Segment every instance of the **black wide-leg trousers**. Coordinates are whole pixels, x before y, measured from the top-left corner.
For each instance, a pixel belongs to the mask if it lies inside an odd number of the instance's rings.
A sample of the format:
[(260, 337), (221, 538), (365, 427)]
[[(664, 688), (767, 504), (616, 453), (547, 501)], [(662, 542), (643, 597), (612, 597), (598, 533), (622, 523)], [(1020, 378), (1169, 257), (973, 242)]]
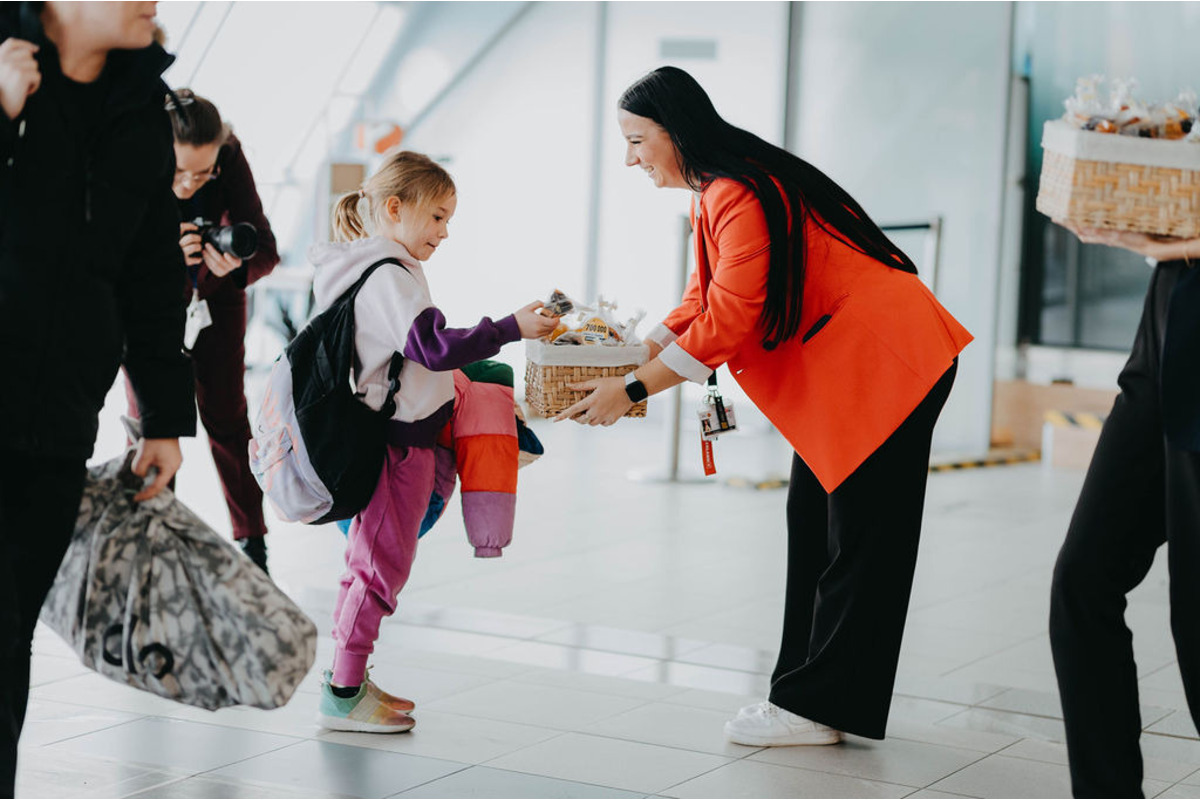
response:
[(0, 797), (14, 797), (18, 742), (24, 722), (29, 693), (31, 645), (41, 606), (53, 583), (71, 539), (80, 504), (86, 474), (84, 461), (46, 458), (0, 449)]
[(1200, 705), (1200, 453), (1175, 448), (1164, 436), (1161, 393), (1162, 356), (1172, 295), (1186, 268), (1177, 263), (1160, 265), (1155, 271), (1130, 359), (1118, 378), (1121, 391), (1103, 428), (1055, 568), (1051, 594), (1050, 637), (1063, 711), (1073, 791), (1076, 797), (1142, 797), (1143, 764), (1139, 744), (1141, 728), (1132, 635), (1125, 622), (1126, 595), (1144, 579), (1161, 544), (1167, 542), (1171, 626), (1189, 709), (1198, 726)]
[(788, 545), (787, 590), (782, 641), (769, 699), (779, 707), (842, 731), (874, 739), (884, 738), (918, 550), (933, 428), (952, 387), (957, 367), (956, 361), (893, 435), (833, 492), (827, 494), (803, 460), (794, 455), (787, 505)]

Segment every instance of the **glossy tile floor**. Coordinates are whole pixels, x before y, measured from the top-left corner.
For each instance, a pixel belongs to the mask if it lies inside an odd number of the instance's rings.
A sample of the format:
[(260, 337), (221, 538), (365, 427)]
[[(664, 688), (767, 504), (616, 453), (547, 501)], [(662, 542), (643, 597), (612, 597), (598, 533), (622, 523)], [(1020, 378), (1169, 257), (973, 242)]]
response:
[[(456, 502), (425, 540), (396, 616), (385, 623), (373, 661), (377, 683), (418, 702), (414, 732), (388, 736), (323, 732), (314, 725), (319, 671), (330, 661), (329, 621), (344, 542), (336, 528), (271, 524), (270, 555), (274, 578), (317, 620), (322, 636), (316, 665), (289, 705), (273, 712), (239, 708), (211, 713), (172, 704), (89, 674), (52, 633), (40, 627), (35, 647), (33, 696), (20, 754), (19, 797), (1068, 797), (1062, 726), (1046, 631), (1050, 572), (1083, 476), (1030, 464), (934, 475), (887, 741), (851, 738), (837, 747), (760, 749), (727, 744), (720, 729), (731, 712), (764, 696), (782, 618), (785, 492), (758, 491), (715, 482), (659, 483), (630, 479), (628, 472), (663, 461), (664, 428), (653, 418), (598, 430), (535, 421), (549, 454), (521, 473), (517, 532), (502, 559), (476, 560), (466, 542)], [(1200, 744), (1186, 709), (1168, 628), (1166, 576), (1161, 559), (1129, 604), (1141, 679), (1148, 797), (1200, 797)], [(776, 436), (752, 431), (717, 445), (722, 478), (786, 475), (788, 452)], [(210, 458), (201, 440), (187, 443), (179, 496), (222, 531), (229, 527)], [(108, 412), (98, 453), (110, 455), (121, 447), (113, 416)]]

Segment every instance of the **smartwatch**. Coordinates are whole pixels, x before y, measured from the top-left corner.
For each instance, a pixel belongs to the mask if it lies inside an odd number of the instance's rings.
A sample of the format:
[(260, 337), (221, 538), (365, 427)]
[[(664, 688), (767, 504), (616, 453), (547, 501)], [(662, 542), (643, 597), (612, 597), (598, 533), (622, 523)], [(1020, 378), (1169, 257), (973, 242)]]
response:
[(635, 371), (631, 371), (625, 375), (625, 391), (631, 402), (636, 403), (645, 400), (648, 396), (648, 391), (642, 382), (636, 378)]

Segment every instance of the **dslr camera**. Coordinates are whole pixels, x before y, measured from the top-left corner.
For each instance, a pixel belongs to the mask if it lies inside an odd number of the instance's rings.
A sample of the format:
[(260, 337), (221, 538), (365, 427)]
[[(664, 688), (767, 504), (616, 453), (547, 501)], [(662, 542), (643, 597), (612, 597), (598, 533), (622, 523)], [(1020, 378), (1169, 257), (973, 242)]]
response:
[(253, 225), (244, 222), (226, 226), (218, 225), (210, 221), (198, 217), (192, 220), (192, 224), (196, 225), (203, 244), (212, 244), (218, 251), (245, 260), (251, 258), (257, 250), (258, 238), (257, 231)]

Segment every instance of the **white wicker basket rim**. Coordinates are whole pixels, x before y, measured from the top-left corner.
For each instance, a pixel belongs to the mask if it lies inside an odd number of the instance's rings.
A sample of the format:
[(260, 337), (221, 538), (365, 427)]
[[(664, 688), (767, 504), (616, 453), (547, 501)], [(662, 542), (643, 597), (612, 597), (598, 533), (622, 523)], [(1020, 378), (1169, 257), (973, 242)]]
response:
[(647, 345), (626, 345), (614, 346), (592, 345), (552, 345), (539, 340), (526, 340), (526, 356), (529, 361), (546, 366), (567, 366), (612, 367), (634, 364), (640, 365), (648, 361), (649, 349)]
[(1079, 129), (1060, 119), (1046, 121), (1043, 131), (1042, 148), (1078, 160), (1123, 163), (1145, 166), (1193, 170), (1200, 170), (1200, 143), (1177, 140), (1148, 139), (1114, 134), (1104, 134)]

